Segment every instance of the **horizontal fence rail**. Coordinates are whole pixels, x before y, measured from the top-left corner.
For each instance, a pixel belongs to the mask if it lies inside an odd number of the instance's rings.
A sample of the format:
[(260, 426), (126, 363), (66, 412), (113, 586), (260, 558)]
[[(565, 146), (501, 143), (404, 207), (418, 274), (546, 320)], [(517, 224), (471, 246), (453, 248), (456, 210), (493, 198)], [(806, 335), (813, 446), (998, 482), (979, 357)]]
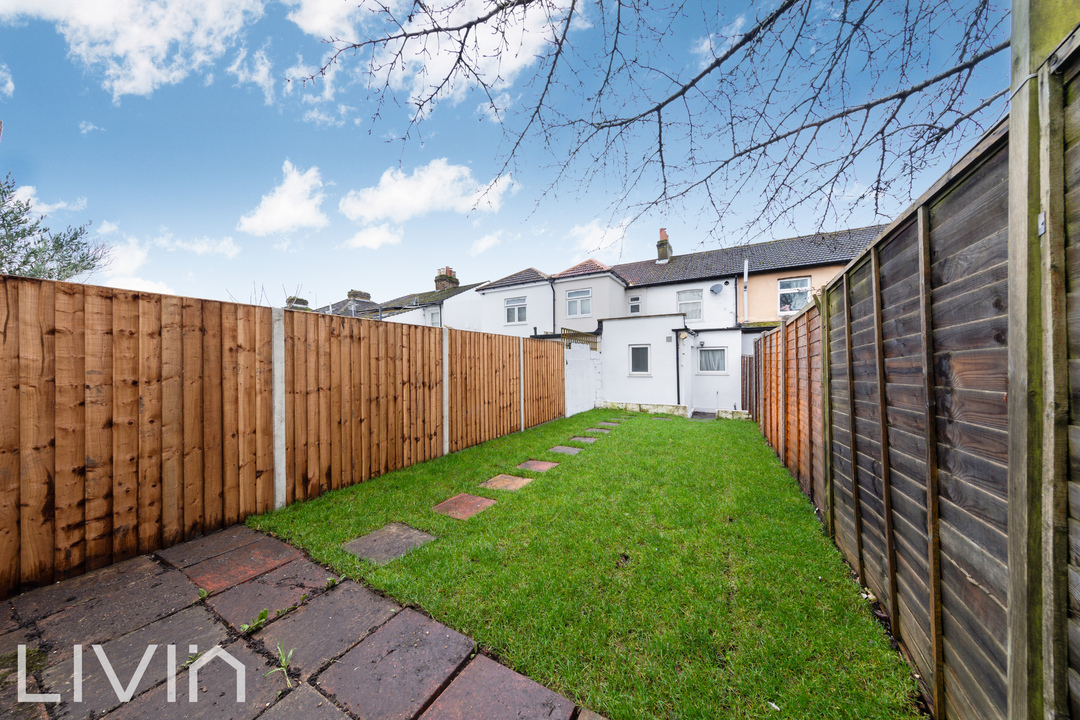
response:
[[(5, 276), (0, 276), (0, 555), (0, 598), (21, 588), (63, 579), (222, 528), (283, 504), (306, 499), (438, 456), (563, 416), (564, 364), (562, 342), (515, 338)], [(275, 422), (275, 374), (279, 382), (280, 422)], [(285, 367), (275, 367), (275, 351)]]

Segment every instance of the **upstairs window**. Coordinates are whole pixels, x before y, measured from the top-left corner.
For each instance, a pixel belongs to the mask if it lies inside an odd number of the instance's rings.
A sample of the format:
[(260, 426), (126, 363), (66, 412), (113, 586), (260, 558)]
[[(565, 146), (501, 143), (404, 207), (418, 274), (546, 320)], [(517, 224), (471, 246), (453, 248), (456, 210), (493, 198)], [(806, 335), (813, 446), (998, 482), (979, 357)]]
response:
[(517, 297), (515, 298), (509, 298), (505, 300), (506, 324), (520, 324), (526, 322), (526, 297)]
[(642, 296), (638, 295), (628, 297), (628, 310), (629, 314), (640, 314), (642, 310)]
[(581, 290), (567, 291), (567, 317), (578, 317), (591, 315), (591, 289), (585, 289)]
[(693, 290), (679, 291), (677, 294), (677, 312), (681, 313), (685, 313), (686, 320), (700, 320), (702, 317), (702, 289)]
[(778, 310), (780, 315), (797, 313), (805, 307), (810, 301), (811, 286), (809, 277), (784, 279), (778, 281), (778, 293), (779, 297)]

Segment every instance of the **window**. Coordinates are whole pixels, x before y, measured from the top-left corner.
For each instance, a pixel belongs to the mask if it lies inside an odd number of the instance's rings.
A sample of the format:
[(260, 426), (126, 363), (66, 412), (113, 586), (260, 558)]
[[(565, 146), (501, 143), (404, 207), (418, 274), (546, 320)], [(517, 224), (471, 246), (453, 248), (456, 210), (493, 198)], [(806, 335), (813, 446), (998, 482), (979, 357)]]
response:
[(585, 289), (581, 290), (567, 291), (567, 317), (572, 317), (587, 316), (591, 315), (591, 289)]
[(702, 317), (702, 289), (695, 290), (679, 291), (677, 294), (677, 312), (684, 313), (687, 320), (700, 320)]
[(517, 297), (515, 298), (509, 298), (505, 300), (506, 324), (526, 323), (526, 297)]
[(788, 314), (797, 312), (804, 308), (810, 301), (810, 277), (798, 278), (778, 280), (779, 307), (779, 314)]
[(701, 348), (699, 351), (699, 373), (722, 373), (726, 372), (726, 348)]
[(638, 295), (628, 297), (628, 308), (629, 314), (640, 314), (642, 307), (642, 296)]
[(430, 326), (437, 327), (441, 326), (441, 309), (432, 309), (430, 313)]
[(641, 346), (630, 346), (630, 374), (649, 374), (649, 345)]

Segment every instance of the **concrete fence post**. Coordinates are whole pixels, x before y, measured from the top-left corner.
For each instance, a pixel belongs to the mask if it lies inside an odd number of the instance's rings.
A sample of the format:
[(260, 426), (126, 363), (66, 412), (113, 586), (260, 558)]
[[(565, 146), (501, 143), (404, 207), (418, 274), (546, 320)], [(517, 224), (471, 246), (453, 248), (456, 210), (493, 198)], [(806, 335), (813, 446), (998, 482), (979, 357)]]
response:
[(526, 429), (525, 424), (525, 383), (524, 360), (524, 338), (519, 337), (519, 394), (520, 416), (520, 431), (522, 432)]
[(280, 509), (286, 506), (286, 486), (287, 482), (286, 451), (285, 367), (285, 345), (284, 308), (272, 308), (272, 389), (274, 509)]
[(449, 334), (449, 328), (443, 326), (442, 331), (442, 414), (443, 424), (442, 441), (443, 455), (448, 455), (450, 451), (450, 418), (449, 399), (450, 395), (449, 380), (450, 373)]

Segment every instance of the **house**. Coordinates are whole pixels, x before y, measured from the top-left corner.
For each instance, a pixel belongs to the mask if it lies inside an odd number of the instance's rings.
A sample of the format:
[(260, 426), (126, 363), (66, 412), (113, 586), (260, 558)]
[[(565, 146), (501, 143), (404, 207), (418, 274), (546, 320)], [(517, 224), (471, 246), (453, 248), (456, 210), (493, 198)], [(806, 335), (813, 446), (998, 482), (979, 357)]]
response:
[(315, 310), (319, 312), (400, 323), (441, 327), (444, 323), (443, 312), (444, 302), (456, 296), (465, 295), (484, 283), (478, 283), (462, 286), (452, 268), (444, 267), (439, 270), (435, 278), (435, 290), (405, 295), (382, 303), (370, 302), (370, 294), (351, 290), (347, 299)]

